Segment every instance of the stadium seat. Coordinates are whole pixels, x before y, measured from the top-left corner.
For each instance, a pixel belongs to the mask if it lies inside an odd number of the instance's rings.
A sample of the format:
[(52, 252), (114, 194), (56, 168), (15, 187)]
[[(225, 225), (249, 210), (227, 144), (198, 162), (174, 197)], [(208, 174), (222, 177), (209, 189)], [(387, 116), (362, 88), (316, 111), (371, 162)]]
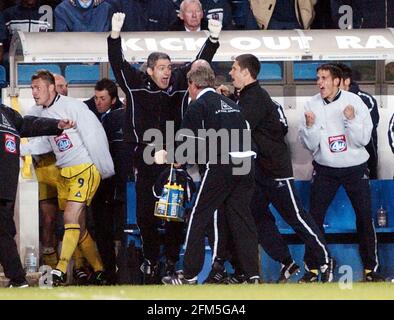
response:
[(65, 77), (70, 84), (93, 84), (97, 82), (100, 78), (100, 72), (98, 64), (91, 65), (87, 64), (72, 64), (66, 66), (65, 71)]
[(283, 77), (282, 72), (282, 64), (273, 62), (271, 63), (261, 63), (261, 67), (260, 72), (257, 77), (257, 80), (264, 81), (273, 81), (282, 80)]
[(5, 67), (1, 65), (0, 66), (0, 88), (3, 88), (7, 86), (6, 73)]
[(53, 73), (61, 74), (61, 70), (59, 65), (55, 64), (18, 64), (18, 84), (21, 85), (30, 85), (31, 83), (31, 78), (33, 74), (39, 70), (47, 70)]
[[(327, 212), (324, 225), (326, 233), (355, 233), (356, 231), (355, 215), (354, 210), (344, 189), (341, 187), (337, 193)], [(387, 227), (381, 228), (376, 228), (377, 233), (385, 233), (394, 232), (394, 204), (392, 200), (392, 196), (394, 193), (394, 180), (370, 180), (371, 192), (371, 199), (372, 215), (375, 220), (377, 210), (382, 206), (387, 212), (387, 217), (388, 223)], [(309, 210), (309, 205), (310, 181), (296, 181), (296, 186), (297, 190), (305, 209)], [(271, 205), (270, 207), (276, 219), (278, 228), (282, 234), (293, 234), (294, 232), (292, 228), (284, 221), (276, 210)]]
[[(110, 66), (109, 73), (109, 79), (113, 81), (116, 81), (112, 68)], [(131, 66), (137, 69), (141, 69), (140, 68), (142, 64), (143, 63), (132, 63)]]

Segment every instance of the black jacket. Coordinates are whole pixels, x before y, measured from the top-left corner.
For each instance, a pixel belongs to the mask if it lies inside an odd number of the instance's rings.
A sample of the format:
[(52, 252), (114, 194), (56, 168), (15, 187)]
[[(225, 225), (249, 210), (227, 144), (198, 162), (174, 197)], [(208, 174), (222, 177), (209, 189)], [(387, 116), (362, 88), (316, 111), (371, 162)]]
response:
[(349, 91), (359, 96), (367, 106), (369, 110), (373, 124), (373, 128), (370, 141), (366, 147), (367, 150), (370, 155), (373, 154), (376, 159), (377, 157), (377, 150), (378, 144), (377, 127), (379, 123), (380, 118), (378, 109), (378, 105), (376, 100), (373, 96), (366, 92), (361, 90), (359, 86), (356, 82), (352, 82), (350, 86)]
[(29, 116), (22, 117), (19, 113), (12, 109), (1, 104), (0, 107), (0, 139), (1, 143), (0, 148), (0, 199), (15, 200), (19, 173), (19, 150), (20, 137), (26, 137), (46, 135), (57, 135), (64, 131), (57, 128), (59, 120)]
[[(126, 95), (127, 103), (124, 132), (126, 141), (144, 146), (148, 142), (143, 140), (143, 135), (146, 130), (152, 128), (159, 129), (165, 138), (166, 126), (166, 121), (175, 121), (180, 124), (182, 102), (186, 95), (188, 85), (186, 76), (191, 67), (191, 63), (173, 70), (171, 75), (170, 84), (167, 90), (159, 89), (150, 76), (143, 72), (132, 67), (123, 57), (121, 47), (121, 38), (113, 39), (108, 36), (108, 55), (116, 80)], [(204, 59), (210, 62), (219, 46), (219, 43), (212, 43), (208, 38), (195, 59)]]
[[(183, 20), (179, 18), (177, 18), (177, 19), (173, 24), (169, 26), (169, 31), (186, 31)], [(200, 25), (200, 29), (203, 30), (208, 30), (208, 20), (205, 18), (204, 17), (201, 21)]]
[(281, 178), (292, 177), (293, 173), (290, 154), (285, 139), (286, 130), (284, 130), (282, 114), (279, 110), (278, 104), (274, 103), (268, 93), (259, 85), (258, 80), (244, 87), (241, 91), (238, 102), (245, 117), (249, 123), (252, 131), (252, 138), (256, 147), (257, 157), (257, 162), (265, 176), (269, 178)]
[[(247, 129), (247, 123), (241, 112), (240, 107), (232, 100), (217, 93), (212, 91), (208, 91), (190, 104), (182, 121), (181, 129), (187, 129), (193, 131), (194, 138), (190, 138), (189, 134), (182, 130), (178, 131), (177, 141), (183, 141), (187, 139), (192, 139), (195, 143), (195, 153), (194, 157), (195, 163), (204, 164), (210, 160), (214, 159), (219, 163), (221, 159), (229, 157), (229, 152), (246, 151), (250, 150), (243, 140), (244, 129)], [(230, 138), (228, 146), (222, 146), (222, 142), (227, 140), (216, 139), (212, 139), (206, 136), (204, 132), (199, 131), (199, 129), (209, 130), (212, 129), (216, 132), (225, 130)], [(201, 161), (201, 152), (206, 152), (205, 157), (205, 162)], [(238, 135), (231, 134), (231, 129), (238, 130)], [(216, 144), (215, 148), (210, 147), (210, 143)], [(215, 151), (215, 154), (209, 154), (209, 151)], [(205, 140), (205, 143), (198, 142), (198, 140)], [(183, 142), (178, 144), (180, 146)], [(187, 163), (194, 163), (189, 161)]]

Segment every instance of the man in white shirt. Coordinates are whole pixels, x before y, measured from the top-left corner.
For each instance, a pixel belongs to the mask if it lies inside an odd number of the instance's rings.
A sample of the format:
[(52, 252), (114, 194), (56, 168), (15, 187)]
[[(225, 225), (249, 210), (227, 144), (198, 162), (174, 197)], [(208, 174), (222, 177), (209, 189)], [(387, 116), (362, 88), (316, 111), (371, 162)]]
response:
[[(310, 211), (320, 229), (324, 232), (323, 225), (325, 214), (338, 189), (342, 185), (350, 199), (356, 214), (357, 231), (360, 241), (360, 253), (365, 271), (365, 281), (381, 281), (385, 280), (376, 272), (379, 266), (377, 254), (377, 241), (371, 211), (371, 196), (367, 163), (369, 155), (365, 148), (370, 140), (373, 124), (367, 107), (357, 95), (339, 89), (342, 73), (341, 69), (331, 64), (323, 64), (317, 68), (317, 82), (320, 92), (307, 102), (305, 108), (305, 118), (300, 129), (300, 136), (303, 143), (313, 154), (313, 160), (314, 170), (312, 179), (310, 201)], [(311, 252), (306, 248), (304, 260), (308, 268), (304, 276), (305, 283), (316, 268)]]

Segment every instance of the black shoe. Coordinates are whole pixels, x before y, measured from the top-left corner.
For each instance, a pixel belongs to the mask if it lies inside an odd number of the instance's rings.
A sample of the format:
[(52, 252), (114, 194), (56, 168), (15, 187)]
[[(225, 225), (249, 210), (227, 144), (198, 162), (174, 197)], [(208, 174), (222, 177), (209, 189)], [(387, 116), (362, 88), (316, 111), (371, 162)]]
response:
[(299, 267), (295, 262), (294, 260), (289, 264), (282, 264), (282, 266), (280, 272), (280, 276), (278, 280), (277, 279), (277, 283), (286, 283), (289, 278), (294, 274), (296, 274), (296, 275), (300, 272), (300, 268)]
[(159, 284), (160, 282), (158, 265), (152, 265), (150, 261), (151, 260), (145, 259), (143, 263), (141, 264), (140, 269), (143, 274), (143, 283), (146, 284)]
[(218, 284), (225, 283), (227, 279), (227, 273), (225, 268), (224, 265), (216, 261), (215, 261), (209, 274), (207, 278), (204, 282), (204, 284)]
[(376, 272), (372, 271), (365, 274), (365, 281), (368, 282), (383, 282), (387, 280), (383, 277), (383, 276)]
[(73, 271), (73, 277), (76, 285), (88, 285), (89, 283), (88, 278), (89, 280), (89, 275), (86, 273), (84, 269), (78, 268)]
[(29, 286), (28, 282), (26, 280), (20, 281), (18, 281), (10, 280), (7, 287), (10, 288), (28, 288)]
[(263, 282), (261, 281), (259, 276), (253, 276), (249, 278), (243, 283), (252, 284), (260, 284)]
[(95, 285), (99, 286), (106, 285), (107, 283), (105, 276), (103, 271), (96, 271), (91, 274), (88, 280), (88, 283), (91, 285)]
[(242, 284), (246, 282), (247, 280), (246, 276), (243, 274), (242, 274), (235, 273), (228, 276), (227, 279), (225, 279), (224, 283), (229, 284)]
[(179, 272), (174, 276), (167, 276), (162, 278), (161, 282), (166, 285), (193, 285), (197, 284), (197, 277), (195, 277), (191, 279), (186, 279), (183, 274), (184, 273)]
[(335, 262), (331, 257), (328, 264), (323, 264), (325, 265), (320, 266), (320, 278), (321, 282), (325, 283), (327, 282), (331, 282), (333, 281), (333, 277), (335, 265)]
[(304, 275), (300, 280), (299, 278), (298, 283), (313, 283), (318, 282), (318, 274), (314, 272), (306, 270), (305, 271)]
[(165, 265), (165, 276), (174, 276), (176, 273), (176, 265), (173, 261), (169, 260), (168, 259)]
[(52, 282), (53, 286), (57, 287), (58, 286), (64, 286), (66, 285), (66, 281), (67, 279), (66, 274), (61, 271), (57, 269), (53, 269), (51, 272), (52, 278)]

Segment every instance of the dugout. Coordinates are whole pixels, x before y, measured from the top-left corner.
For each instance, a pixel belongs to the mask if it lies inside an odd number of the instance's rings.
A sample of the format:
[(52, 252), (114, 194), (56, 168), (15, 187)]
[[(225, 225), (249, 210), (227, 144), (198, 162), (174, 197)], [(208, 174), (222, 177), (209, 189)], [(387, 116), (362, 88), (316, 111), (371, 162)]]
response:
[[(392, 179), (394, 172), (394, 157), (388, 146), (387, 130), (389, 117), (394, 112), (394, 77), (389, 66), (394, 60), (394, 29), (361, 29), (357, 30), (310, 30), (222, 31), (220, 38), (220, 47), (214, 58), (214, 68), (218, 76), (218, 81), (229, 82), (227, 74), (235, 56), (244, 53), (253, 53), (262, 61), (262, 70), (259, 79), (271, 96), (283, 105), (290, 126), (288, 136), (296, 179), (309, 180), (311, 173), (311, 156), (300, 144), (297, 137), (297, 129), (305, 101), (318, 92), (314, 82), (316, 65), (329, 61), (344, 61), (360, 73), (359, 81), (363, 89), (374, 95), (378, 102), (381, 118), (378, 130), (379, 140), (379, 179)], [(94, 93), (93, 87), (96, 81), (104, 77), (114, 78), (108, 62), (106, 38), (108, 33), (31, 33), (17, 32), (13, 38), (10, 50), (10, 65), (8, 86), (2, 89), (2, 99), (5, 104), (19, 108), (22, 113), (34, 104), (31, 94), (29, 79), (32, 73), (39, 68), (46, 68), (64, 75), (69, 82), (69, 95), (81, 99), (90, 98)], [(207, 36), (207, 32), (192, 33), (178, 32), (151, 32), (122, 33), (124, 54), (126, 59), (134, 64), (144, 62), (151, 51), (166, 51), (175, 63), (180, 63), (193, 60)], [(22, 257), (26, 244), (32, 244), (38, 249), (38, 207), (37, 184), (33, 174), (32, 179), (25, 179), (21, 177), (15, 216), (19, 227), (18, 242)]]

